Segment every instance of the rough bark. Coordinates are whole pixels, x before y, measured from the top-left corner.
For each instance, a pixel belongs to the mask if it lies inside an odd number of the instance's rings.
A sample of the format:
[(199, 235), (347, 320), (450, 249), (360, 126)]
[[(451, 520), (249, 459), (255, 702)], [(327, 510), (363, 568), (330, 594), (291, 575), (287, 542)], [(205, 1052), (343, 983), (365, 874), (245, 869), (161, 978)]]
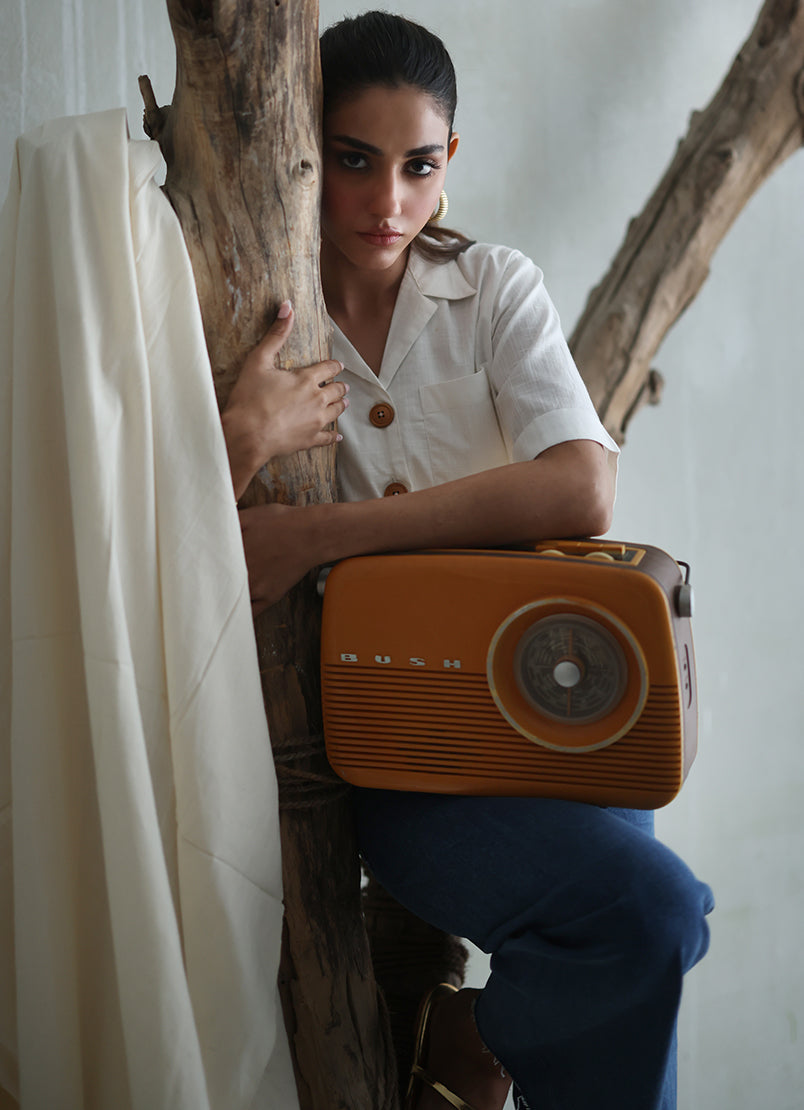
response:
[(711, 257), (733, 222), (762, 181), (804, 142), (804, 4), (799, 0), (766, 0), (754, 27), (721, 86), (705, 110), (693, 113), (687, 135), (679, 144), (668, 169), (640, 215), (633, 220), (607, 274), (591, 294), (570, 339), (571, 348), (601, 418), (612, 435), (622, 443), (629, 420), (643, 403), (659, 401), (662, 379), (650, 366), (665, 334), (694, 298), (707, 276)]
[[(296, 307), (295, 329), (282, 354), (287, 368), (314, 363), (328, 357), (329, 327), (319, 282), (320, 102), (317, 0), (167, 0), (178, 55), (176, 86), (171, 108), (158, 108), (145, 81), (146, 129), (161, 145), (168, 165), (166, 191), (179, 218), (192, 263), (219, 404), (223, 406), (248, 350), (260, 339), (282, 300), (290, 296)], [(318, 660), (320, 608), (313, 574), (257, 621), (258, 655), (280, 786), (283, 865), (286, 912), (281, 987), (302, 1110), (380, 1110), (396, 1106), (395, 1074), (387, 1018), (374, 981), (360, 903), (360, 875), (350, 811), (344, 789), (329, 769), (322, 746)], [(334, 453), (318, 449), (273, 464), (254, 481), (241, 505), (273, 501), (301, 504), (333, 499)]]

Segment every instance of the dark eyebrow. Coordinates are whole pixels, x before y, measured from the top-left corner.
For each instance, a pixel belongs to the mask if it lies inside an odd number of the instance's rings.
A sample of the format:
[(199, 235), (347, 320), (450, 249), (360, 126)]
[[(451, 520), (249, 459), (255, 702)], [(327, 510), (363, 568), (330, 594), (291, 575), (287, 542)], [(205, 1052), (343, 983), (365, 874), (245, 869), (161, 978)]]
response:
[(430, 144), (417, 148), (415, 148), (406, 152), (406, 157), (420, 157), (432, 154), (443, 153), (445, 149), (443, 144)]
[[(364, 152), (380, 156), (384, 153), (381, 149), (356, 138), (346, 135), (331, 135), (331, 140)], [(406, 158), (420, 157), (436, 153), (443, 153), (445, 147), (441, 144), (431, 144), (412, 149), (405, 153)]]

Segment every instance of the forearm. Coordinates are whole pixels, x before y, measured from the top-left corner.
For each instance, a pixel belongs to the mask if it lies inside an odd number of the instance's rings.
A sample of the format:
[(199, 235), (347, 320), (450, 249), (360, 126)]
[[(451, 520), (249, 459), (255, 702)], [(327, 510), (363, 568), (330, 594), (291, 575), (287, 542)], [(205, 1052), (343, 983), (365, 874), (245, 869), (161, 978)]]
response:
[(324, 563), (366, 552), (445, 546), (493, 546), (552, 537), (601, 534), (609, 527), (614, 488), (603, 448), (592, 441), (573, 441), (549, 450), (533, 461), (513, 464), (414, 493), (375, 500), (321, 507), (319, 541)]
[(221, 418), (234, 492), (235, 500), (239, 500), (253, 477), (272, 455), (272, 450), (268, 447), (261, 455), (255, 448), (254, 439), (238, 420), (238, 414), (224, 411)]
[(418, 492), (358, 502), (293, 507), (274, 503), (242, 511), (241, 522), (254, 613), (278, 600), (311, 568), (355, 555), (427, 547), (479, 547), (571, 536), (599, 535), (608, 529), (613, 498), (613, 481), (604, 449), (592, 441), (571, 441), (547, 450), (534, 461), (508, 465)]

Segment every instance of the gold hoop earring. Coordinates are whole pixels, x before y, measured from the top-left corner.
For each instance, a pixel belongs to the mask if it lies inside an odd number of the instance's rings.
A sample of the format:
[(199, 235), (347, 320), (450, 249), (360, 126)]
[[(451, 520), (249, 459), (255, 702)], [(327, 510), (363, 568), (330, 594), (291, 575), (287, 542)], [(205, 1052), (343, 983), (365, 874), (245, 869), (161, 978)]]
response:
[(440, 196), (438, 206), (429, 220), (430, 223), (438, 223), (442, 221), (448, 212), (448, 200), (446, 192), (442, 190)]

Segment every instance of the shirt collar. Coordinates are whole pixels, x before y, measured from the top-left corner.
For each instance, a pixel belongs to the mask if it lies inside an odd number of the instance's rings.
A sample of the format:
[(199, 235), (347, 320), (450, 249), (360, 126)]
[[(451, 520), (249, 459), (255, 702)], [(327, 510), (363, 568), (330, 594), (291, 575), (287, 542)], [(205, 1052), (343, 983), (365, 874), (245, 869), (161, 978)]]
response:
[(476, 294), (476, 287), (470, 284), (462, 272), (456, 258), (443, 263), (430, 261), (422, 256), (416, 249), (412, 247), (408, 260), (407, 273), (424, 296), (451, 300), (463, 299)]
[(375, 377), (337, 326), (333, 323), (338, 341), (338, 350), (347, 360), (353, 373), (369, 382), (376, 383), (387, 389), (404, 359), (437, 310), (436, 299), (459, 300), (475, 295), (477, 289), (469, 283), (455, 259), (442, 263), (432, 262), (411, 249), (392, 319), (379, 375)]

